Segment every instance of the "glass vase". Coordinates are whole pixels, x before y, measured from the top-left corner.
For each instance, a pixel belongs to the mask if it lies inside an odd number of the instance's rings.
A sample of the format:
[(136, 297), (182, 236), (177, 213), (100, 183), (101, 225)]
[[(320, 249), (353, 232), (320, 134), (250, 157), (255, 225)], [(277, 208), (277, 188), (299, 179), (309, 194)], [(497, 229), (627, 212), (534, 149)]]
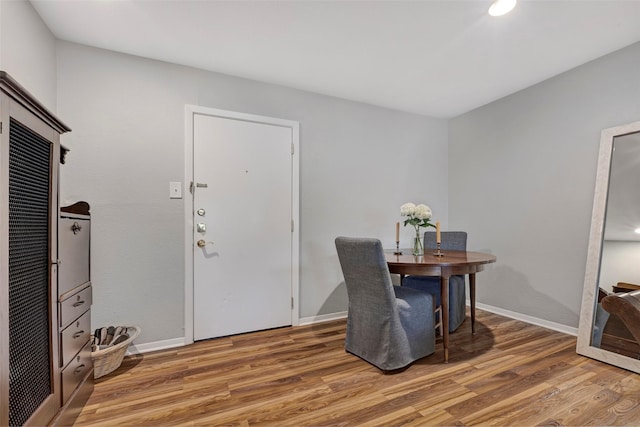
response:
[(419, 229), (417, 229), (416, 232), (416, 236), (414, 237), (414, 241), (412, 254), (415, 256), (420, 256), (424, 255), (424, 250), (423, 243), (422, 239), (420, 235)]

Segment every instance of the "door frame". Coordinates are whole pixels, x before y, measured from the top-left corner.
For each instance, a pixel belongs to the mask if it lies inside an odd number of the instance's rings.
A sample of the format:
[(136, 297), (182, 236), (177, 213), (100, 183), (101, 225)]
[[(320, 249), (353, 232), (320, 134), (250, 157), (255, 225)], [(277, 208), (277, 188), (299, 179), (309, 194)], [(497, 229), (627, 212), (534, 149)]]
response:
[(294, 121), (193, 105), (185, 104), (184, 185), (183, 193), (184, 201), (184, 244), (185, 298), (184, 344), (188, 345), (194, 342), (194, 260), (193, 255), (194, 241), (193, 236), (194, 218), (194, 196), (190, 190), (193, 179), (193, 146), (194, 142), (193, 131), (195, 115), (205, 115), (284, 127), (291, 129), (292, 141), (292, 191), (291, 195), (292, 207), (291, 217), (293, 221), (291, 237), (292, 241), (291, 266), (291, 294), (293, 298), (291, 312), (292, 326), (299, 326), (299, 190), (299, 123)]

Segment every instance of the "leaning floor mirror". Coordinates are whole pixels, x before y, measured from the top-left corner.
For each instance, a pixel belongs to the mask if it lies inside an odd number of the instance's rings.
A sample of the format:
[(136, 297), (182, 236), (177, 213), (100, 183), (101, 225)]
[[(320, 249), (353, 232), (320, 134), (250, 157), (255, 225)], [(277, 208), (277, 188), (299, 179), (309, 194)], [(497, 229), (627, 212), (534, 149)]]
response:
[(601, 138), (585, 278), (577, 344), (577, 353), (639, 373), (640, 372), (640, 121), (604, 130)]

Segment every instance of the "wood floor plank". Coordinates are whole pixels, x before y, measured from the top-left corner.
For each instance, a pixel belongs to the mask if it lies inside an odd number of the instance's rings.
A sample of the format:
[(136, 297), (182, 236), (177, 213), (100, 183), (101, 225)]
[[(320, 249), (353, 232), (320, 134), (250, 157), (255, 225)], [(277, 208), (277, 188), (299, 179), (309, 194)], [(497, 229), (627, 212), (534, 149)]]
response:
[[(544, 391), (529, 402), (520, 402), (519, 406), (515, 408), (511, 412), (500, 417), (501, 424), (492, 423), (495, 425), (512, 425), (516, 424), (525, 425), (530, 425), (549, 424), (549, 414), (564, 412), (569, 408), (573, 407), (577, 401), (581, 401), (585, 397), (591, 396), (599, 390), (599, 386), (588, 383), (588, 373), (582, 377), (579, 377), (577, 385), (564, 388), (552, 387)], [(499, 419), (497, 413), (493, 418), (495, 420)]]
[(125, 358), (121, 367), (113, 373), (96, 381), (94, 392), (76, 421), (76, 426), (357, 426), (494, 425), (498, 426), (569, 425), (640, 425), (640, 377), (636, 374), (580, 356), (575, 353), (575, 337), (478, 310), (475, 334), (471, 334), (469, 319), (451, 336), (449, 363), (444, 363), (440, 337), (435, 353), (414, 363), (404, 370), (387, 374), (344, 350), (345, 320), (340, 320), (297, 327), (290, 327), (197, 342), (192, 345)]
[[(491, 422), (496, 420), (495, 425), (503, 425), (500, 419), (503, 413), (511, 411), (515, 407), (519, 407), (525, 404), (530, 404), (530, 397), (537, 395), (550, 388), (546, 383), (538, 383), (524, 389), (515, 395), (510, 394), (508, 398), (500, 396), (494, 400), (489, 396), (483, 396), (482, 400), (475, 398), (449, 408), (448, 412), (458, 416), (465, 425), (495, 424)], [(467, 409), (464, 411), (460, 411), (461, 406)]]
[(422, 411), (421, 413), (425, 422), (419, 425), (423, 426), (458, 426), (462, 425), (457, 419), (451, 416), (446, 410), (440, 409), (436, 409), (434, 410)]

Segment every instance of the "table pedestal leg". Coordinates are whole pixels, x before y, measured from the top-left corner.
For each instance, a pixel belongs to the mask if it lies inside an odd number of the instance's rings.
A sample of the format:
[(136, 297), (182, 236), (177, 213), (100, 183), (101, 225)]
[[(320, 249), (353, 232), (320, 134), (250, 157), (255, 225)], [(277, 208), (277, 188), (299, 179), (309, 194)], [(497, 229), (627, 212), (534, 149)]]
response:
[(443, 336), (444, 358), (445, 363), (448, 363), (449, 332), (449, 275), (442, 274), (441, 279), (441, 312), (442, 320)]
[(475, 325), (476, 303), (476, 277), (475, 273), (470, 273), (469, 276), (470, 303), (471, 319), (472, 334), (475, 333)]

